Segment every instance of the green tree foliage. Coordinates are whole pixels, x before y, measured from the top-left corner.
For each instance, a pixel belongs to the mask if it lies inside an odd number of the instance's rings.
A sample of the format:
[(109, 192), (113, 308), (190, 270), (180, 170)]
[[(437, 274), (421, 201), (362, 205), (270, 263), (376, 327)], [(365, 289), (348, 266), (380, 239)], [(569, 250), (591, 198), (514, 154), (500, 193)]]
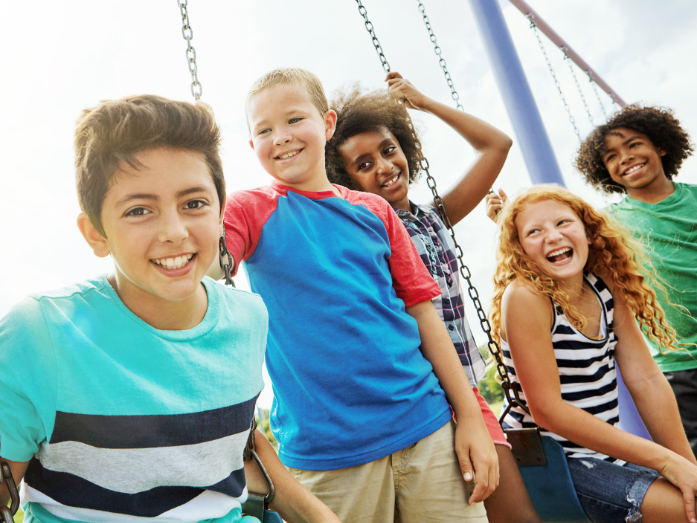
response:
[(483, 345), (478, 348), (487, 365), (487, 371), (483, 379), (478, 384), (479, 391), (483, 398), (490, 404), (494, 404), (503, 401), (504, 397), (503, 389), (497, 379), (496, 367), (493, 363), (493, 359), (488, 350), (487, 345)]

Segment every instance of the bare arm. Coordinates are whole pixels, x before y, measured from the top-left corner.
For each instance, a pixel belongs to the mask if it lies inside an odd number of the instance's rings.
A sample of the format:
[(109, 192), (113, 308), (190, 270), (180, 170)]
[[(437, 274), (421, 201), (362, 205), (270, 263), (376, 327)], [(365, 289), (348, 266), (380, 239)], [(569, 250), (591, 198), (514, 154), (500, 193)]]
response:
[(476, 486), (470, 498), (470, 503), (482, 501), (490, 495), (498, 485), (498, 460), (494, 446), (484, 423), (480, 408), (452, 342), (442, 321), (430, 300), (406, 308), (407, 313), (416, 319), (421, 339), (421, 350), (425, 358), (430, 362), (439, 381), (456, 416), (457, 423), (455, 448), (463, 475), (467, 481), (471, 480), (472, 466), (476, 475)]
[[(220, 265), (218, 258), (217, 257), (209, 269), (206, 275), (215, 280), (221, 280), (225, 275), (223, 270)], [(230, 254), (231, 266), (231, 273), (234, 273), (235, 265), (234, 259)]]
[[(11, 461), (0, 458), (0, 461), (5, 462), (9, 465), (13, 477), (18, 488), (20, 483), (26, 472), (29, 462), (30, 461), (20, 462)], [(0, 487), (0, 502), (3, 506), (8, 504), (10, 500), (9, 492), (4, 481)]]
[[(339, 518), (315, 496), (302, 486), (290, 473), (281, 462), (273, 448), (261, 431), (257, 430), (255, 440), (258, 454), (274, 483), (276, 494), (270, 506), (271, 509), (278, 512), (284, 521), (295, 523), (316, 523), (320, 522), (333, 523), (339, 523)], [(245, 462), (245, 472), (248, 488), (255, 492), (266, 492), (266, 485), (260, 472), (255, 463), (251, 460)]]
[(511, 138), (493, 126), (471, 115), (445, 105), (425, 96), (398, 73), (388, 73), (387, 80), (390, 92), (405, 99), (406, 106), (430, 113), (439, 118), (452, 128), (474, 148), (477, 153), (475, 159), (452, 189), (442, 196), (450, 221), (454, 226), (472, 211), (486, 195), (501, 171), (512, 143)]
[[(504, 293), (502, 312), (506, 338), (509, 344), (512, 358), (532, 415), (537, 424), (579, 445), (607, 455), (656, 470), (682, 491), (688, 517), (694, 518), (694, 495), (697, 488), (697, 466), (682, 456), (661, 445), (627, 433), (562, 400), (558, 369), (553, 349), (550, 332), (551, 305), (548, 299), (524, 287), (513, 284)], [(682, 427), (672, 419), (667, 428), (657, 429), (656, 425), (665, 415), (660, 412), (652, 412), (647, 419), (648, 424), (661, 440), (671, 439), (671, 444), (680, 439), (666, 433), (671, 430), (678, 430), (684, 434)], [(625, 366), (633, 388), (638, 391), (637, 383), (645, 379), (634, 375), (638, 367), (650, 368), (645, 362), (641, 363), (642, 355), (635, 356), (623, 355), (620, 362), (629, 361)], [(671, 403), (665, 399), (651, 399), (641, 398), (638, 404), (640, 410), (663, 408)], [(615, 297), (615, 310), (620, 309), (619, 316), (623, 324), (629, 321), (622, 311), (623, 303)], [(618, 351), (638, 352), (635, 345), (628, 349), (627, 344)], [(665, 394), (666, 390), (651, 390), (648, 396)], [(647, 384), (653, 380), (649, 371)], [(617, 335), (622, 336), (622, 326)]]

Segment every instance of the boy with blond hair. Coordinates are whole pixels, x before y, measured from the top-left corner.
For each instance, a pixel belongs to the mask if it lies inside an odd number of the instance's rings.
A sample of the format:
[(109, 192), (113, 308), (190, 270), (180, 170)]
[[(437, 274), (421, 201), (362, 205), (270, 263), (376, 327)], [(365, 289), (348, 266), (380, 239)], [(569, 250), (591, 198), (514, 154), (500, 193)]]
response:
[[(257, 397), (263, 386), (262, 369), (269, 316), (259, 296), (216, 284), (204, 275), (218, 255), (218, 242), (222, 231), (225, 185), (219, 153), (219, 129), (210, 113), (201, 107), (156, 96), (144, 95), (103, 102), (82, 114), (75, 135), (77, 189), (81, 210), (77, 226), (97, 257), (112, 256), (115, 271), (56, 291), (29, 296), (0, 320), (0, 461), (9, 463), (15, 482), (23, 480), (24, 522), (108, 521), (117, 522), (143, 521), (234, 523), (242, 520), (241, 505), (247, 497), (247, 482), (258, 489), (264, 485), (251, 466), (246, 477), (243, 456)], [(275, 507), (287, 521), (339, 523), (335, 516), (287, 472), (263, 436), (257, 438), (259, 452), (276, 485)], [(6, 506), (9, 496), (6, 480), (0, 487), (0, 506)]]
[[(264, 169), (274, 178), (270, 186), (230, 194), (225, 213), (226, 240), (236, 269), (244, 260), (252, 289), (264, 298), (271, 317), (266, 362), (275, 392), (271, 424), (279, 445), (279, 456), (296, 478), (330, 507), (346, 523), (365, 521), (380, 523), (460, 520), (487, 521), (482, 502), (498, 484), (497, 458), (478, 405), (449, 336), (430, 300), (441, 292), (425, 268), (398, 217), (383, 198), (329, 183), (325, 168), (325, 143), (333, 136), (337, 114), (330, 110), (320, 82), (312, 73), (299, 69), (278, 69), (263, 76), (252, 87), (246, 101), (251, 145)], [(469, 497), (468, 488), (476, 472), (476, 486)], [(458, 423), (452, 422), (451, 405)]]

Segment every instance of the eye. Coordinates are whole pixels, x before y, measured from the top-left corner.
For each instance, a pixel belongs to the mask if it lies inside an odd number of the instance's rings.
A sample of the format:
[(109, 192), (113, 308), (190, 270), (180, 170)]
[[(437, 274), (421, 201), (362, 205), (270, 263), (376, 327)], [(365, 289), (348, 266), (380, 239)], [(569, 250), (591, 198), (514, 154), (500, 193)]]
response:
[(605, 162), (608, 162), (616, 157), (616, 154), (612, 153), (605, 157)]
[(123, 215), (126, 216), (143, 216), (152, 212), (142, 207), (137, 207), (129, 210)]
[(300, 117), (293, 117), (295, 118), (291, 118), (289, 121), (290, 124), (296, 123), (304, 119)]
[(266, 128), (258, 131), (257, 134), (258, 135), (266, 134), (266, 133), (270, 132), (270, 129)]
[(562, 219), (557, 223), (558, 227), (559, 225), (563, 225), (569, 223), (570, 220), (566, 219)]
[(389, 155), (390, 154), (396, 150), (396, 146), (395, 146), (392, 145), (385, 148), (384, 153), (385, 155)]
[(530, 236), (540, 231), (540, 229), (538, 228), (534, 229), (532, 229), (527, 232), (526, 236)]
[(642, 142), (638, 141), (635, 141), (629, 144), (629, 148), (633, 148), (635, 146), (640, 144)]
[(208, 202), (201, 200), (193, 200), (186, 203), (185, 206), (186, 209), (200, 209), (204, 207), (209, 205)]
[(359, 172), (366, 169), (370, 167), (371, 163), (372, 162), (364, 162), (359, 165), (358, 164), (357, 171), (359, 171)]

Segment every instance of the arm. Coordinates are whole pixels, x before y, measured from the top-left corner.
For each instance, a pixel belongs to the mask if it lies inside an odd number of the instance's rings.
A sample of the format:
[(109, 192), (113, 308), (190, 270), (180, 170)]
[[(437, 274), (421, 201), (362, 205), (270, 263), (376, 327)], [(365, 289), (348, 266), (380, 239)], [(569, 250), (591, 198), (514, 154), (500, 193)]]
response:
[(446, 193), (442, 198), (452, 225), (456, 224), (471, 212), (485, 196), (501, 171), (512, 143), (511, 139), (504, 133), (487, 123), (471, 115), (445, 105), (425, 96), (398, 73), (392, 72), (387, 75), (388, 90), (397, 96), (403, 97), (407, 107), (430, 113), (439, 118), (461, 135), (475, 150), (477, 154), (474, 161), (459, 180), (453, 189)]
[(492, 190), (485, 196), (486, 206), (486, 215), (495, 223), (497, 223), (498, 215), (508, 201), (508, 198), (503, 189), (499, 189), (498, 195)]
[[(9, 466), (16, 484), (19, 490), (19, 485), (26, 472), (29, 462), (30, 461), (18, 462), (7, 460), (0, 458), (0, 462), (6, 462)], [(9, 492), (4, 481), (0, 487), (0, 503), (4, 506), (8, 504), (10, 500)]]
[(482, 501), (490, 495), (498, 485), (498, 460), (494, 446), (484, 423), (480, 408), (451, 340), (431, 301), (429, 300), (407, 307), (406, 311), (417, 321), (421, 342), (421, 350), (424, 356), (431, 364), (437, 377), (456, 416), (457, 424), (455, 439), (455, 448), (465, 480), (470, 482), (473, 467), (476, 475), (476, 486), (470, 498), (470, 504)]
[[(284, 521), (295, 523), (312, 523), (316, 522), (339, 523), (339, 518), (315, 496), (302, 486), (290, 473), (281, 462), (273, 448), (261, 431), (257, 430), (255, 439), (256, 443), (256, 451), (273, 481), (276, 491), (274, 499), (270, 505), (271, 509), (278, 512)], [(248, 488), (256, 492), (266, 492), (266, 485), (261, 474), (253, 460), (245, 461), (245, 472)]]
[[(562, 400), (559, 373), (554, 354), (550, 333), (552, 310), (548, 299), (524, 287), (513, 284), (505, 291), (502, 304), (503, 332), (509, 344), (512, 358), (532, 415), (537, 424), (581, 446), (639, 465), (655, 469), (683, 492), (688, 517), (694, 517), (694, 495), (697, 488), (697, 466), (678, 454), (658, 444), (627, 433)], [(656, 421), (663, 419), (664, 413), (653, 413), (648, 423), (663, 439), (668, 438), (667, 431), (678, 430), (684, 434), (681, 426), (673, 422), (665, 429), (656, 431)], [(637, 390), (635, 373), (638, 362), (630, 360), (626, 367), (632, 386)], [(669, 404), (664, 400), (642, 399), (639, 403), (643, 408)], [(621, 311), (618, 319), (624, 323), (634, 323), (633, 316), (630, 321)], [(654, 394), (661, 395), (667, 391), (652, 390), (648, 397)], [(627, 349), (628, 344), (618, 350), (638, 352), (635, 348)], [(615, 311), (619, 307), (615, 296)], [(622, 325), (617, 336), (622, 335)], [(620, 302), (620, 309), (626, 306)], [(644, 345), (643, 350), (650, 356)], [(627, 360), (627, 356), (622, 356), (622, 360)]]

